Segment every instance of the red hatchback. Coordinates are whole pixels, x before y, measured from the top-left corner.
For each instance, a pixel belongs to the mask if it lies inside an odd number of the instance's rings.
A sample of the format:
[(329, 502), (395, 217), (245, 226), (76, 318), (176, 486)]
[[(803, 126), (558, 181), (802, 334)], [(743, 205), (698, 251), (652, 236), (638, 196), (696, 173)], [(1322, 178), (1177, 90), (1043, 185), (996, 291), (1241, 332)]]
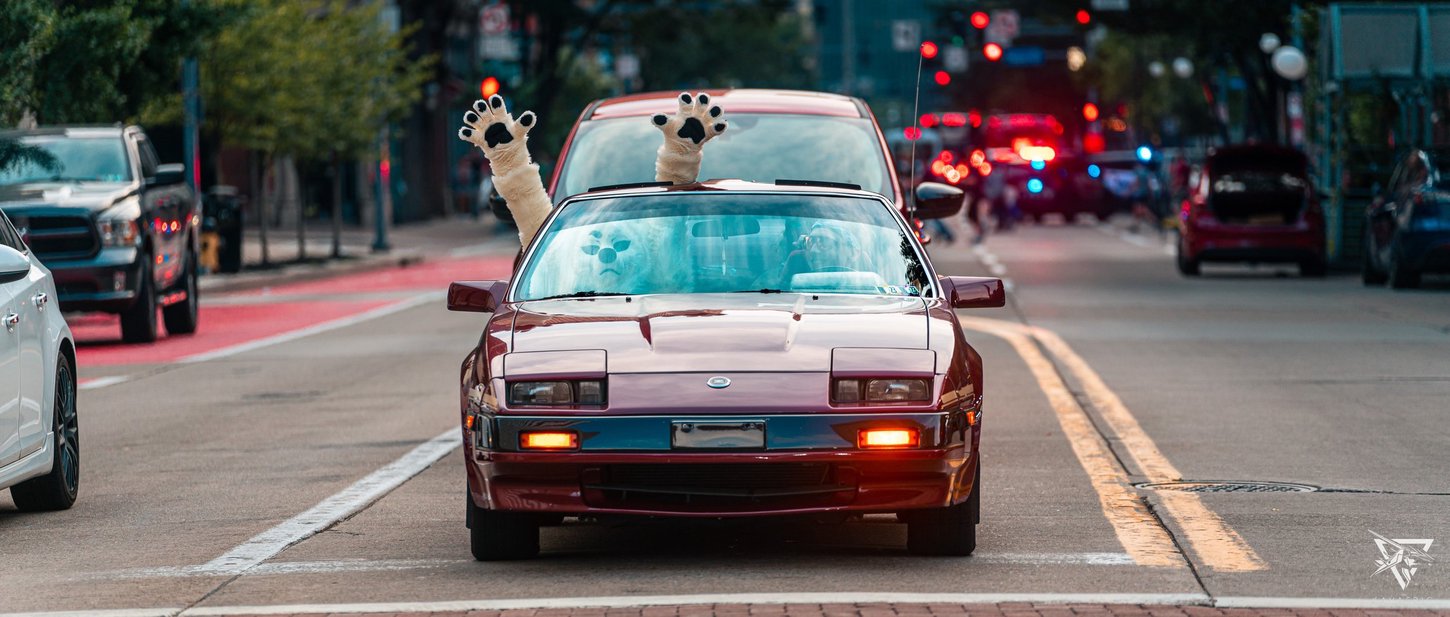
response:
[(1326, 240), (1323, 214), (1307, 174), (1307, 159), (1301, 151), (1270, 145), (1241, 145), (1216, 149), (1209, 154), (1199, 181), (1180, 208), (1181, 234), (1177, 249), (1177, 266), (1182, 275), (1197, 276), (1203, 261), (1268, 262), (1297, 263), (1303, 276), (1323, 276), (1326, 268)]
[(979, 512), (982, 360), (964, 336), (953, 309), (1004, 305), (1001, 280), (938, 276), (891, 201), (865, 190), (716, 180), (692, 185), (603, 190), (570, 197), (556, 208), (524, 255), (512, 281), (455, 282), (449, 290), (449, 309), (491, 313), (478, 344), (461, 366), (461, 401), (472, 552), (480, 560), (528, 558), (539, 552), (539, 525), (566, 516), (724, 517), (896, 513), (908, 526), (908, 548), (917, 554), (971, 554)]

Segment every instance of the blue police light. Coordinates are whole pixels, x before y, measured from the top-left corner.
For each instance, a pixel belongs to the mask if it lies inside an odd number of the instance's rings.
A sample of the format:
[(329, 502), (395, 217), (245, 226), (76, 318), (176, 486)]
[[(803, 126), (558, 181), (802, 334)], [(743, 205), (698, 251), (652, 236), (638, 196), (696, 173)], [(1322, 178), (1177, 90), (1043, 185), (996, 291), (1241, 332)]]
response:
[(1087, 168), (1087, 172), (1090, 177), (1095, 178), (1100, 177), (1101, 173), (1101, 169), (1098, 165), (1094, 164), (1090, 164)]
[(1039, 159), (1035, 159), (1030, 162), (1031, 168), (1035, 170), (1043, 170), (1045, 167), (1045, 161)]
[(1147, 145), (1137, 148), (1136, 153), (1139, 160), (1145, 163), (1151, 161), (1153, 153), (1151, 149)]
[(1037, 194), (1042, 192), (1044, 187), (1042, 180), (1035, 178), (1030, 178), (1026, 184), (1027, 190), (1031, 193)]

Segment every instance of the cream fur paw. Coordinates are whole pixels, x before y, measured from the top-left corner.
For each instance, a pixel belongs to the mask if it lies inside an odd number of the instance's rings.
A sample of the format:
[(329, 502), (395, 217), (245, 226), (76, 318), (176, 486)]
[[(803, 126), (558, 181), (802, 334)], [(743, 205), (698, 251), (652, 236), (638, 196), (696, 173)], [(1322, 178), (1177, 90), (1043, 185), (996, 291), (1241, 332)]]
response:
[(722, 117), (723, 111), (718, 105), (711, 105), (708, 94), (701, 92), (693, 96), (686, 91), (678, 96), (679, 108), (675, 115), (658, 114), (652, 117), (652, 123), (664, 133), (664, 141), (657, 153), (656, 180), (676, 184), (689, 184), (697, 181), (702, 158), (701, 151), (703, 144), (726, 130), (728, 122)]
[(473, 110), (464, 114), (465, 126), (459, 129), (459, 137), (479, 148), (489, 160), (494, 178), (494, 185), (507, 204), (519, 229), (521, 244), (527, 247), (551, 209), (552, 205), (543, 187), (537, 166), (532, 161), (527, 148), (527, 134), (536, 123), (536, 115), (528, 110), (515, 119), (508, 113), (502, 96), (494, 95), (487, 101), (479, 100), (474, 103)]

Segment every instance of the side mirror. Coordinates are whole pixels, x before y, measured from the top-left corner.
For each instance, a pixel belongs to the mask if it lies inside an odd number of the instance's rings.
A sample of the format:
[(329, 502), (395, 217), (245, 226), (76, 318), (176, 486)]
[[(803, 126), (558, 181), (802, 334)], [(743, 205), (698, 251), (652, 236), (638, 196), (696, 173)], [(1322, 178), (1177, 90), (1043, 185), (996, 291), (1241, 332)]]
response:
[(1005, 306), (1005, 292), (1002, 280), (998, 278), (986, 277), (948, 276), (942, 278), (943, 286), (949, 296), (953, 309), (982, 308), (993, 308)]
[(166, 186), (178, 184), (185, 181), (185, 165), (178, 163), (172, 163), (159, 165), (155, 175), (147, 180), (147, 184), (153, 186)]
[(956, 215), (962, 208), (965, 193), (960, 189), (949, 185), (933, 182), (924, 182), (916, 186), (914, 193), (915, 197), (916, 216), (923, 219), (936, 218), (944, 218)]
[(456, 281), (451, 283), (448, 292), (448, 310), (453, 311), (490, 313), (495, 311), (502, 303), (507, 292), (509, 281), (489, 280), (484, 281)]
[(18, 280), (28, 275), (31, 267), (30, 257), (9, 246), (0, 245), (0, 283), (6, 283)]

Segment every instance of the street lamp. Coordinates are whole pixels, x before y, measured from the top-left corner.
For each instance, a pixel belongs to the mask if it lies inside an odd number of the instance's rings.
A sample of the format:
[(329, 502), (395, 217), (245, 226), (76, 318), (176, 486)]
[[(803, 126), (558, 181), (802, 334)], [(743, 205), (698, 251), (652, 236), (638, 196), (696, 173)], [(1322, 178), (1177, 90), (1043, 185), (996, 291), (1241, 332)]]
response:
[(1293, 46), (1280, 46), (1273, 51), (1270, 61), (1272, 68), (1279, 76), (1291, 81), (1300, 81), (1307, 75), (1307, 59), (1302, 51)]
[(1187, 79), (1193, 75), (1194, 69), (1192, 62), (1188, 59), (1184, 57), (1179, 57), (1173, 60), (1172, 65), (1173, 71), (1176, 76), (1180, 78)]
[(1164, 76), (1166, 72), (1166, 68), (1163, 62), (1155, 60), (1148, 64), (1147, 69), (1149, 73), (1152, 77), (1157, 78)]
[(1259, 40), (1259, 47), (1263, 53), (1270, 54), (1280, 47), (1281, 42), (1279, 37), (1273, 33), (1263, 33)]

